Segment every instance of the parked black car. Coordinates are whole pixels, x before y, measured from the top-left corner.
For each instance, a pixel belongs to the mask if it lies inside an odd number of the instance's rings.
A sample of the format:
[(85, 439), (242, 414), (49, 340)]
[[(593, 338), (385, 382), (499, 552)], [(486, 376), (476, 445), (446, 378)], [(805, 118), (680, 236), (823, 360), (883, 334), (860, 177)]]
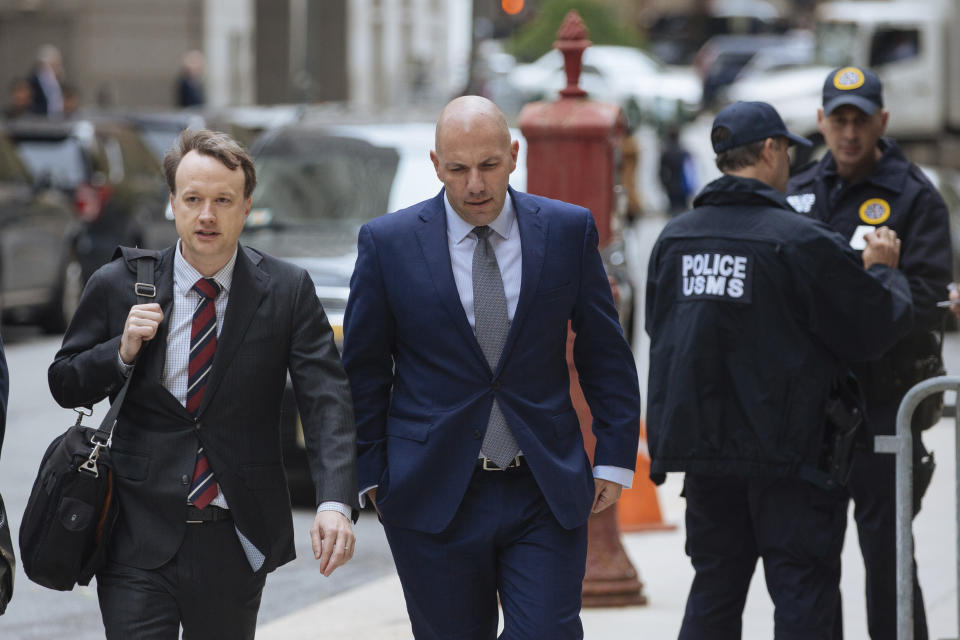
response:
[(157, 248), (170, 245), (176, 238), (175, 225), (164, 217), (167, 193), (160, 166), (148, 148), (129, 124), (121, 120), (97, 117), (87, 119), (60, 121), (21, 119), (9, 123), (9, 136), (39, 185), (54, 187), (71, 198), (80, 227), (74, 246), (75, 254), (81, 266), (83, 283), (100, 266), (110, 259), (118, 245)]
[(83, 284), (80, 265), (74, 248), (79, 228), (68, 199), (60, 192), (35, 183), (34, 178), (19, 157), (4, 130), (0, 127), (0, 307), (5, 322), (38, 322), (48, 332), (61, 332), (71, 318), (78, 303)]

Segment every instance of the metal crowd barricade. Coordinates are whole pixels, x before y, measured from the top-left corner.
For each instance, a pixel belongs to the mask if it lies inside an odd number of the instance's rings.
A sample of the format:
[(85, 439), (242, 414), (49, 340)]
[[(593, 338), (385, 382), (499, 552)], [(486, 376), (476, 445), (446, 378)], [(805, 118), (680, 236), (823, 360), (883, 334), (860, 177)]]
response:
[[(903, 399), (899, 407), (896, 420), (896, 436), (875, 436), (875, 451), (879, 453), (891, 453), (896, 455), (896, 475), (897, 613), (897, 640), (914, 640), (913, 579), (912, 557), (913, 553), (912, 519), (913, 495), (913, 443), (911, 429), (912, 415), (922, 400), (935, 393), (952, 390), (958, 392), (958, 410), (955, 415), (955, 455), (956, 517), (960, 533), (960, 376), (939, 376), (922, 381), (910, 389)], [(960, 544), (958, 544), (958, 557), (957, 574), (958, 593), (957, 612), (960, 621)]]

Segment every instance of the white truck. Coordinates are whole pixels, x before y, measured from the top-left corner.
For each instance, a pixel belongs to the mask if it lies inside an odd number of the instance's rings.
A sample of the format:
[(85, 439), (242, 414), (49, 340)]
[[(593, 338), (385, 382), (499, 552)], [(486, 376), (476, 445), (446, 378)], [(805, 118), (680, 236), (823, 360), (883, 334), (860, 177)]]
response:
[(788, 68), (752, 76), (730, 86), (727, 95), (730, 100), (763, 100), (775, 106), (792, 132), (819, 139), (815, 114), (822, 103), (821, 94), (824, 81), (830, 69), (851, 65), (869, 67), (883, 80), (885, 108), (891, 113), (886, 133), (899, 142), (914, 161), (960, 168), (960, 0), (823, 1), (816, 9), (816, 65)]

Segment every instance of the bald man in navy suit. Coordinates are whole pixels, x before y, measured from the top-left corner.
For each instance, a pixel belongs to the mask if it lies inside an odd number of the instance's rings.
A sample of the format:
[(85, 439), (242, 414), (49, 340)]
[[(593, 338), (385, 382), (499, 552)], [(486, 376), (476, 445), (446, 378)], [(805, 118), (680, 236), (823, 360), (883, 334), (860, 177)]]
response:
[[(359, 490), (377, 506), (395, 559), (416, 639), (492, 639), (497, 635), (497, 596), (505, 614), (502, 638), (575, 639), (583, 636), (579, 615), (586, 554), (588, 516), (613, 504), (632, 481), (638, 441), (640, 402), (634, 358), (622, 332), (598, 248), (598, 235), (591, 213), (584, 208), (515, 191), (507, 186), (519, 152), (500, 110), (487, 99), (467, 95), (448, 104), (439, 118), (432, 161), (444, 189), (433, 198), (364, 225), (345, 318), (344, 364), (351, 384), (358, 427)], [(566, 351), (568, 324), (575, 332), (574, 357), (584, 393), (592, 412), (597, 443), (591, 468), (570, 394)]]

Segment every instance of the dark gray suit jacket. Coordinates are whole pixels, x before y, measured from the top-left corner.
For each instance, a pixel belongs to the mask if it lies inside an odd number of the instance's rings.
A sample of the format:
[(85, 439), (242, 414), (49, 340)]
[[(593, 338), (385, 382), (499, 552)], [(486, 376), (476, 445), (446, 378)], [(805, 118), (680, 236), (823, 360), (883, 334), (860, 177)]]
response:
[[(116, 474), (121, 513), (111, 550), (113, 560), (144, 569), (157, 568), (169, 560), (179, 548), (185, 529), (186, 499), (198, 444), (202, 442), (238, 529), (266, 556), (261, 572), (269, 571), (295, 558), (289, 493), (282, 464), (279, 431), (281, 402), (288, 370), (294, 385), (318, 501), (334, 500), (350, 505), (358, 512), (355, 431), (349, 388), (328, 322), (306, 271), (241, 245), (215, 358), (198, 417), (194, 420), (161, 382), (173, 296), (173, 247), (162, 252), (156, 270), (157, 300), (165, 314), (158, 334), (141, 352), (114, 434), (111, 455)], [(64, 408), (90, 404), (117, 393), (123, 381), (116, 359), (129, 307), (136, 304), (134, 263), (122, 256), (101, 268), (92, 276), (48, 375), (52, 395)]]

